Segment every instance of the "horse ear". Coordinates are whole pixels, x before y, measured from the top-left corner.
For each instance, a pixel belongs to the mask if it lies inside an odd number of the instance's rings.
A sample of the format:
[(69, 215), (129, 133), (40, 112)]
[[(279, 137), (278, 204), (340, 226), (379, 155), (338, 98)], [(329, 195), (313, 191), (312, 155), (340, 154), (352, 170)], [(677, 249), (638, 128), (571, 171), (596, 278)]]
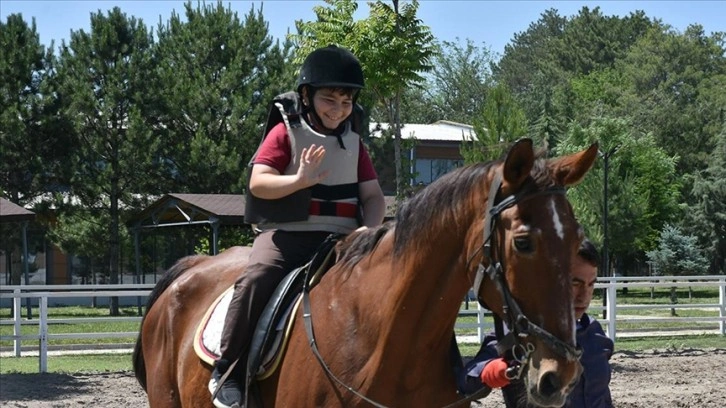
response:
[(593, 165), (598, 153), (598, 143), (594, 142), (588, 149), (573, 154), (552, 160), (549, 165), (552, 170), (556, 180), (559, 185), (567, 186), (579, 183)]
[(503, 179), (509, 184), (512, 189), (516, 190), (524, 181), (529, 174), (533, 166), (534, 160), (534, 153), (531, 139), (525, 138), (517, 141), (510, 149), (506, 157), (503, 168)]

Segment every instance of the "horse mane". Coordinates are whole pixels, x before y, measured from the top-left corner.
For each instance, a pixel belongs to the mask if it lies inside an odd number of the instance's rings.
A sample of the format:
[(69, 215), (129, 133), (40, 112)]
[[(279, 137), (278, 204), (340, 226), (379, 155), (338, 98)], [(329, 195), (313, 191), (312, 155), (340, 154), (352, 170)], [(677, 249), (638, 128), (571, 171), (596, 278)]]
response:
[(394, 245), (394, 252), (401, 255), (409, 245), (431, 239), (429, 235), (445, 226), (449, 228), (466, 228), (457, 224), (456, 214), (470, 201), (473, 189), (483, 189), (486, 184), (485, 180), (491, 168), (500, 161), (484, 163), (479, 163), (457, 168), (437, 179), (403, 203), (399, 208), (395, 216), (396, 230)]
[[(400, 255), (412, 244), (430, 239), (429, 235), (442, 228), (469, 228), (469, 225), (458, 225), (456, 214), (472, 201), (477, 199), (481, 194), (488, 194), (488, 185), (486, 179), (493, 166), (503, 163), (503, 159), (483, 163), (477, 163), (455, 169), (434, 181), (409, 199), (400, 207), (396, 215), (396, 232), (394, 244), (394, 252)], [(546, 161), (546, 150), (542, 149), (535, 152), (535, 161), (530, 174), (530, 182), (534, 189), (545, 189), (554, 185), (555, 181)], [(482, 218), (484, 214), (485, 201), (480, 199)], [(479, 193), (476, 197), (473, 193)]]
[[(209, 257), (206, 255), (191, 255), (180, 259), (170, 268), (165, 272), (156, 284), (148, 297), (144, 315), (139, 327), (142, 327), (146, 318), (147, 313), (160, 296), (174, 281), (188, 270)], [(139, 333), (132, 356), (133, 368), (137, 380), (146, 392), (146, 373), (143, 361), (143, 355), (141, 347), (141, 329)]]
[(390, 221), (379, 226), (352, 233), (336, 245), (336, 250), (338, 254), (338, 262), (348, 268), (359, 262), (363, 257), (371, 252), (375, 248), (382, 237), (393, 228), (393, 223)]

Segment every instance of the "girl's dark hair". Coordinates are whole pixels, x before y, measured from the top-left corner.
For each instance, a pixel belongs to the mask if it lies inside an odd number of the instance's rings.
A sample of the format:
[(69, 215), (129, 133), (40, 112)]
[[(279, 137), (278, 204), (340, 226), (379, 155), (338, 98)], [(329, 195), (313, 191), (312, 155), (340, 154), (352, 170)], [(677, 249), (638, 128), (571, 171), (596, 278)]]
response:
[(590, 240), (586, 238), (582, 242), (578, 251), (578, 255), (592, 265), (596, 267), (600, 266), (600, 256), (598, 251)]

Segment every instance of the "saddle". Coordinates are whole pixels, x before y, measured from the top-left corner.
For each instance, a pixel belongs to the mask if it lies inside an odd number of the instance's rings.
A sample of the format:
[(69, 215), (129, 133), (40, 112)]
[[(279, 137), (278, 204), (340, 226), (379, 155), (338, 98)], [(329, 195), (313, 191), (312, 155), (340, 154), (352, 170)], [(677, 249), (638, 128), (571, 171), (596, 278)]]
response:
[[(325, 241), (306, 264), (290, 272), (277, 287), (259, 319), (251, 339), (248, 360), (248, 365), (246, 369), (248, 386), (253, 380), (261, 380), (270, 377), (279, 365), (287, 342), (306, 281), (309, 288), (314, 286), (322, 276), (334, 263), (335, 246), (338, 238), (332, 237)], [(200, 359), (211, 366), (220, 355), (221, 334), (226, 314), (233, 292), (233, 284), (213, 302), (198, 325), (194, 340), (194, 348)]]

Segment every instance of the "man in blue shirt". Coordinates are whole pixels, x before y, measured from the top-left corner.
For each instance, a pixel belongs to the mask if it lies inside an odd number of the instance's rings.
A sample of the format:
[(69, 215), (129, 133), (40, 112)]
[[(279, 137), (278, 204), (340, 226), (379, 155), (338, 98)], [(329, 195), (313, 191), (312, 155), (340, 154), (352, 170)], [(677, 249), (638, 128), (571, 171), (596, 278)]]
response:
[[(599, 322), (586, 313), (592, 299), (599, 261), (599, 255), (593, 244), (586, 238), (582, 243), (578, 252), (578, 257), (572, 262), (572, 289), (575, 312), (577, 320), (576, 342), (583, 351), (580, 361), (584, 369), (582, 374), (569, 396), (564, 406), (574, 408), (606, 408), (613, 407), (609, 387), (611, 372), (609, 361), (614, 349), (614, 342), (606, 336)], [(523, 382), (519, 380), (510, 381), (505, 374), (508, 367), (507, 361), (498, 355), (496, 348), (496, 335), (490, 334), (484, 340), (482, 347), (476, 356), (465, 367), (467, 374), (467, 392), (473, 392), (483, 384), (491, 388), (501, 388), (507, 408), (520, 407), (527, 407), (527, 397)]]

